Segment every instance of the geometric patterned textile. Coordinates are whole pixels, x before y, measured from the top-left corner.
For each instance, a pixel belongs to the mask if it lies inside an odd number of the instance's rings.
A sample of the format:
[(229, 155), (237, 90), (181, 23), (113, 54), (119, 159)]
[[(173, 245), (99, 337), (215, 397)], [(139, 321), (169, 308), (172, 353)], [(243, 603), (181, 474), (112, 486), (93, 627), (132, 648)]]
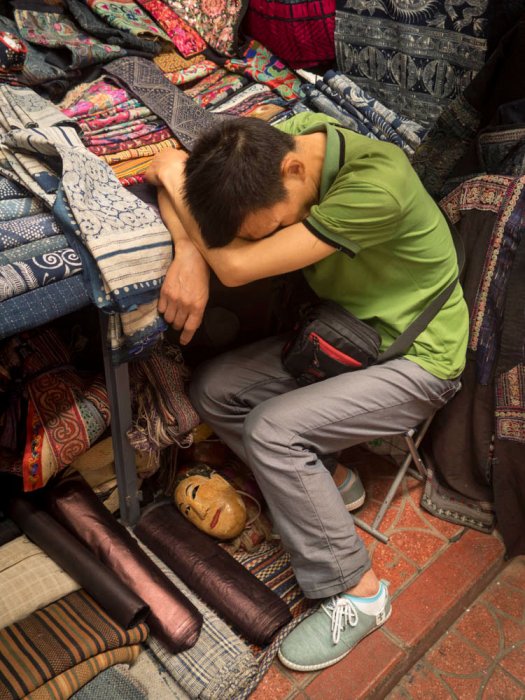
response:
[(147, 106), (165, 122), (176, 137), (186, 149), (190, 150), (201, 132), (210, 129), (221, 117), (211, 114), (198, 106), (178, 88), (167, 80), (161, 70), (152, 62), (145, 59), (134, 57), (114, 60), (103, 69), (136, 95)]
[(146, 640), (148, 633), (147, 625), (141, 623), (128, 630), (121, 628), (83, 591), (74, 592), (0, 631), (0, 697), (15, 700), (22, 697), (28, 697), (32, 699), (65, 700), (102, 670), (117, 663), (132, 663), (140, 652), (140, 644)]
[(500, 439), (511, 440), (525, 444), (525, 364), (519, 364), (497, 378), (496, 389), (496, 406), (495, 411), (497, 434)]
[(234, 55), (237, 49), (237, 31), (248, 5), (248, 0), (165, 0), (166, 4), (180, 17), (188, 23), (201, 37), (205, 39), (209, 46), (220, 54), (228, 56)]
[(336, 0), (335, 41), (337, 68), (351, 77), (367, 92), (398, 113), (429, 127), (449, 101), (458, 96), (484, 64), (486, 51), (487, 15), (489, 0)]

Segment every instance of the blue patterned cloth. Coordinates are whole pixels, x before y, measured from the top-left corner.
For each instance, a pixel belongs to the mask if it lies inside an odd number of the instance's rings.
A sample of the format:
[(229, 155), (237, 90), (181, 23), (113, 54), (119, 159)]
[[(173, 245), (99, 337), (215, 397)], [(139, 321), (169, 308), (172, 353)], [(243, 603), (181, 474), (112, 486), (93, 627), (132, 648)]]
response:
[(9, 221), (17, 219), (21, 217), (29, 216), (40, 213), (44, 211), (44, 207), (39, 200), (30, 196), (25, 197), (19, 197), (11, 199), (3, 199), (0, 203), (0, 221)]
[(23, 261), (33, 257), (43, 255), (47, 253), (51, 253), (55, 251), (68, 246), (68, 242), (64, 235), (56, 235), (24, 244), (15, 248), (11, 248), (5, 251), (0, 251), (0, 265), (7, 265)]
[[(167, 326), (157, 312), (157, 299), (164, 275), (172, 259), (172, 240), (157, 211), (137, 198), (121, 186), (110, 167), (84, 147), (76, 130), (53, 105), (29, 89), (0, 85), (0, 159), (0, 172), (25, 187), (40, 200), (50, 207), (68, 242), (82, 260), (90, 298), (96, 306), (111, 314), (109, 343), (116, 362), (136, 356), (155, 341)], [(54, 173), (55, 169), (61, 173), (60, 182)]]
[(352, 79), (340, 72), (330, 70), (314, 85), (304, 85), (303, 90), (307, 95), (306, 103), (310, 104), (318, 110), (336, 118), (345, 126), (367, 137), (394, 143), (411, 155), (420, 143), (426, 131), (425, 127), (396, 113), (371, 96), (366, 94)]
[[(8, 221), (0, 222), (0, 251), (11, 249), (35, 241), (57, 235), (61, 232), (60, 231), (53, 215), (48, 213), (43, 213)], [(3, 204), (0, 201), (0, 210)]]
[(337, 67), (351, 77), (365, 90), (390, 108), (428, 127), (434, 123), (441, 110), (453, 99), (458, 96), (484, 64), (487, 45), (487, 16), (489, 0), (336, 0), (335, 46)]
[(38, 288), (70, 277), (82, 271), (82, 264), (76, 252), (70, 248), (64, 248), (30, 258), (26, 260), (6, 265), (0, 265), (0, 302)]
[(0, 317), (0, 339), (5, 338), (22, 331), (34, 328), (70, 313), (89, 304), (89, 297), (84, 283), (80, 275), (72, 277), (26, 293), (17, 297), (12, 298), (2, 303)]

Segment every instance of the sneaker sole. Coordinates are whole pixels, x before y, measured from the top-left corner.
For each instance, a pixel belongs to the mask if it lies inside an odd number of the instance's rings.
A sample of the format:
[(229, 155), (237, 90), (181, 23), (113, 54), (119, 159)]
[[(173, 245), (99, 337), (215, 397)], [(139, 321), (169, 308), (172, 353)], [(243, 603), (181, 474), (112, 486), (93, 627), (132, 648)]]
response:
[(359, 641), (337, 658), (324, 663), (306, 666), (293, 663), (289, 661), (282, 655), (280, 649), (277, 655), (280, 662), (287, 668), (301, 672), (309, 672), (321, 670), (337, 663), (347, 656), (365, 637), (379, 629), (384, 625), (391, 615), (392, 611), (392, 607), (382, 623), (363, 635)]
[(354, 501), (345, 505), (346, 508), (349, 512), (357, 509), (361, 507), (364, 503), (366, 498), (366, 494), (363, 494), (363, 495)]

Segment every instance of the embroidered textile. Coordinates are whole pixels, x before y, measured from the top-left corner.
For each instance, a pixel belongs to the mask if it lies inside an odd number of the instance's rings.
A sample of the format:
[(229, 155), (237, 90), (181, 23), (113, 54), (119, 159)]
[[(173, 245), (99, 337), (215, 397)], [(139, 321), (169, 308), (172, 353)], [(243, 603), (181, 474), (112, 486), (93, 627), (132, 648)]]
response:
[(286, 100), (292, 101), (303, 97), (301, 90), (301, 81), (283, 62), (257, 41), (251, 39), (239, 52), (239, 58), (233, 58), (226, 61), (224, 67), (229, 71), (243, 74), (257, 82), (263, 83), (273, 89)]
[(198, 425), (200, 420), (185, 392), (185, 384), (189, 379), (189, 373), (179, 348), (166, 343), (157, 346), (148, 358), (130, 364), (130, 375), (132, 390), (134, 422), (132, 427), (127, 433), (129, 441), (133, 448), (141, 452), (151, 453), (160, 458), (160, 450), (175, 444), (181, 447), (188, 447), (193, 441), (190, 431)]
[(0, 692), (3, 697), (17, 699), (31, 694), (32, 698), (47, 698), (51, 700), (63, 700), (102, 670), (116, 663), (123, 662), (133, 663), (140, 652), (140, 644), (146, 640), (148, 633), (147, 626), (142, 623), (128, 630), (121, 628), (83, 591), (78, 590), (0, 631)]
[(0, 338), (5, 338), (25, 330), (32, 329), (88, 305), (90, 301), (86, 287), (80, 275), (72, 277), (27, 293), (19, 297), (3, 301), (0, 317)]
[(250, 116), (268, 120), (282, 111), (287, 103), (275, 93), (267, 86), (260, 84), (254, 84), (246, 87), (239, 91), (234, 95), (220, 104), (211, 109), (214, 113), (228, 114), (232, 116)]
[(206, 43), (196, 31), (170, 8), (166, 3), (161, 0), (137, 0), (140, 5), (157, 21), (158, 25), (164, 29), (166, 33), (182, 56), (189, 57), (202, 52), (206, 49)]
[(125, 30), (121, 30), (108, 24), (91, 11), (83, 0), (64, 0), (69, 10), (80, 27), (88, 34), (103, 40), (110, 44), (117, 45), (135, 51), (139, 51), (153, 56), (158, 54), (161, 50), (162, 46), (156, 39), (152, 38), (137, 36)]
[(500, 439), (511, 440), (521, 443), (525, 443), (525, 366), (522, 362), (498, 377), (496, 387), (496, 407), (495, 411), (497, 434)]
[(486, 49), (486, 17), (488, 0), (423, 0), (416, 3), (408, 3), (402, 0), (336, 0), (335, 46), (338, 69), (351, 77), (367, 92), (395, 111), (419, 122), (427, 127), (434, 123), (442, 109), (459, 94), (484, 64)]
[(67, 117), (75, 119), (92, 115), (110, 109), (115, 108), (123, 104), (130, 106), (140, 106), (139, 101), (134, 101), (132, 105), (128, 105), (132, 97), (126, 90), (106, 81), (101, 78), (91, 83), (84, 83), (79, 85), (69, 92), (59, 106)]
[(335, 57), (334, 38), (335, 12), (335, 0), (250, 0), (243, 24), (244, 33), (258, 41), (293, 68), (303, 68), (332, 63)]
[(0, 223), (0, 251), (8, 250), (40, 239), (58, 235), (60, 231), (55, 221), (54, 217), (50, 214), (36, 214), (33, 216), (29, 216)]
[(179, 16), (187, 22), (201, 37), (205, 38), (208, 45), (220, 54), (228, 56), (234, 55), (237, 50), (237, 31), (248, 5), (248, 0), (165, 0), (166, 4)]
[(139, 5), (131, 0), (86, 0), (86, 3), (93, 12), (101, 17), (111, 26), (137, 36), (144, 38), (153, 38), (165, 41), (171, 43), (169, 38), (145, 12), (141, 9)]
[(171, 81), (174, 85), (184, 85), (205, 77), (217, 71), (217, 64), (209, 60), (204, 60), (200, 62), (173, 72), (165, 72), (165, 77)]
[(0, 600), (0, 628), (4, 628), (9, 625), (22, 619), (36, 610), (43, 607), (79, 589), (79, 585), (37, 546), (30, 541), (24, 534), (0, 547), (0, 589), (2, 593)]
[(105, 145), (122, 142), (127, 144), (129, 138), (139, 138), (158, 131), (164, 131), (164, 127), (158, 121), (150, 123), (130, 122), (126, 125), (122, 125), (120, 129), (114, 131), (108, 130), (98, 135), (86, 135), (84, 140), (88, 147), (95, 146)]
[(134, 107), (129, 109), (109, 110), (99, 116), (92, 116), (80, 121), (80, 125), (84, 133), (90, 134), (94, 134), (98, 132), (103, 131), (120, 124), (152, 116), (151, 111), (145, 107)]
[(72, 276), (81, 272), (82, 264), (76, 252), (70, 248), (56, 250), (42, 255), (8, 265), (0, 265), (0, 302), (46, 285)]
[(42, 374), (29, 382), (27, 386), (29, 397), (27, 420), (27, 439), (22, 462), (24, 491), (32, 491), (41, 487), (53, 476), (72, 463), (74, 459), (88, 450), (110, 425), (109, 403), (103, 377), (99, 376), (88, 379), (81, 378), (75, 371), (67, 368)]
[(141, 184), (146, 182), (145, 175), (143, 174), (138, 174), (136, 175), (131, 175), (119, 178), (119, 181), (123, 187), (132, 187), (130, 186)]
[(194, 102), (175, 86), (166, 80), (161, 70), (151, 62), (138, 58), (124, 58), (113, 62), (105, 67), (106, 72), (126, 85), (131, 90), (155, 113), (165, 122), (184, 148), (191, 149), (200, 132), (208, 129), (215, 124), (220, 117), (209, 113), (197, 106)]
[(15, 73), (22, 70), (27, 54), (27, 49), (24, 43), (20, 40), (18, 36), (12, 33), (0, 32), (0, 73)]
[(202, 55), (197, 55), (190, 58), (184, 58), (175, 51), (163, 53), (153, 59), (155, 64), (164, 72), (174, 72), (188, 67), (196, 63), (202, 62), (206, 58)]
[(24, 9), (24, 1), (17, 0), (15, 4), (14, 15), (20, 34), (26, 41), (49, 48), (66, 49), (70, 54), (70, 63), (59, 66), (65, 69), (77, 69), (112, 60), (125, 55), (120, 46), (102, 43), (78, 29), (64, 14), (57, 11), (55, 6), (52, 11), (49, 6), (45, 6), (39, 11)]
[(222, 69), (219, 69), (210, 75), (200, 80), (194, 85), (183, 90), (188, 95), (193, 99), (195, 103), (204, 108), (210, 107), (226, 98), (229, 95), (237, 91), (246, 84), (247, 79), (241, 76), (230, 73)]
[(491, 380), (497, 355), (505, 301), (506, 288), (512, 264), (521, 236), (523, 218), (525, 214), (525, 177), (519, 178), (488, 175), (470, 179), (456, 189), (441, 202), (442, 207), (455, 224), (468, 211), (477, 210), (493, 212), (497, 216), (489, 243), (475, 299), (470, 310), (470, 318), (469, 349), (476, 352), (477, 379), (481, 385), (488, 384)]
[(410, 156), (419, 144), (425, 132), (424, 127), (397, 114), (366, 93), (352, 80), (342, 73), (329, 70), (321, 80), (317, 80), (313, 89), (310, 85), (304, 85), (302, 89), (308, 96), (307, 103), (311, 102), (314, 106), (318, 106), (320, 111), (324, 111), (325, 102), (319, 99), (319, 91), (341, 111), (344, 118), (344, 125), (360, 134), (376, 139), (391, 142), (403, 148)]
[[(170, 138), (155, 144), (140, 146), (136, 148), (130, 149), (107, 155), (102, 155), (101, 157), (107, 164), (111, 165), (128, 160), (148, 156), (152, 156), (167, 148), (180, 148), (180, 145), (176, 139)], [(0, 227), (0, 244), (1, 246), (2, 234), (2, 230)]]
[(144, 156), (137, 158), (131, 159), (118, 163), (116, 163), (111, 166), (114, 173), (121, 182), (123, 178), (139, 175), (145, 172), (150, 165), (153, 159), (153, 156)]
[[(16, 78), (17, 84), (28, 85), (26, 86), (39, 85), (53, 96), (63, 95), (67, 90), (69, 86), (69, 82), (66, 78), (66, 72), (57, 66), (52, 65), (46, 62), (44, 52), (24, 42), (27, 52), (22, 71), (16, 73)], [(0, 30), (11, 33), (21, 39), (18, 29), (14, 21), (0, 15)], [(12, 74), (7, 76), (12, 83)]]
[(164, 141), (173, 137), (168, 127), (159, 131), (155, 131), (137, 138), (131, 138), (123, 142), (97, 146), (90, 146), (90, 151), (97, 155), (104, 155), (120, 153), (128, 149), (134, 149), (149, 145), (153, 145)]

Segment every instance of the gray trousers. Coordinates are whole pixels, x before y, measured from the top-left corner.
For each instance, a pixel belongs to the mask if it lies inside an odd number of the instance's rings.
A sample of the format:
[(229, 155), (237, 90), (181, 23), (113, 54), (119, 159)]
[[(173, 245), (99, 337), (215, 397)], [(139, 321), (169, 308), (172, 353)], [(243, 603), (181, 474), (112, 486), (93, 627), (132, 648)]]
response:
[(253, 472), (267, 503), (275, 526), (287, 551), (298, 582), (307, 598), (323, 598), (340, 593), (357, 584), (371, 565), (368, 554), (330, 474), (323, 462), (324, 457), (356, 444), (379, 437), (397, 434), (417, 425), (443, 405), (459, 388), (459, 380), (440, 380), (409, 360), (399, 358), (364, 370), (348, 373), (301, 388), (282, 366), (280, 355), (283, 339), (273, 337), (225, 354), (205, 364), (196, 371), (190, 388), (191, 398), (201, 417)]

